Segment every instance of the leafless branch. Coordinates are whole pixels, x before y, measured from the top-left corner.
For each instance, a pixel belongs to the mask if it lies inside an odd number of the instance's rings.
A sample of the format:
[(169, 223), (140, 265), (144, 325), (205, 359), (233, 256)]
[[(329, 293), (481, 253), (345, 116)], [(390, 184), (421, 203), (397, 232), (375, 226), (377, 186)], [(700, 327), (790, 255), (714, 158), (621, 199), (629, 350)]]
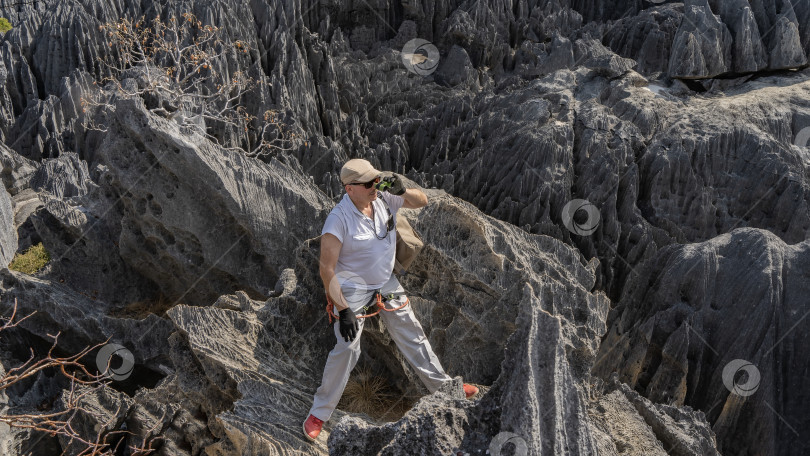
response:
[[(251, 50), (246, 42), (239, 40), (227, 43), (221, 37), (222, 27), (202, 24), (191, 12), (164, 21), (157, 17), (151, 20), (124, 18), (118, 21), (101, 25), (110, 53), (100, 61), (109, 76), (102, 78), (96, 85), (112, 88), (120, 97), (143, 97), (150, 93), (160, 101), (159, 105), (151, 108), (153, 112), (175, 119), (181, 125), (192, 128), (219, 145), (254, 157), (277, 151), (293, 150), (302, 145), (307, 145), (299, 128), (292, 123), (288, 124), (277, 111), (267, 111), (261, 119), (249, 113), (241, 104), (245, 97), (259, 86), (260, 82), (241, 71), (225, 74), (217, 69), (229, 55), (246, 56)], [(109, 113), (114, 109), (106, 96), (82, 98), (86, 128), (106, 131), (106, 126), (88, 114)], [(212, 133), (206, 122), (227, 127), (240, 136), (243, 147), (236, 148), (224, 144)], [(121, 82), (133, 71), (139, 71), (136, 87)], [(200, 123), (184, 121), (183, 116), (204, 119)]]
[[(92, 351), (106, 344), (109, 340), (84, 349), (73, 355), (65, 357), (57, 357), (53, 353), (57, 346), (59, 332), (55, 335), (47, 335), (54, 340), (45, 357), (36, 360), (33, 348), (28, 360), (21, 365), (10, 369), (0, 377), (0, 392), (46, 369), (57, 368), (70, 382), (70, 389), (63, 396), (63, 410), (45, 413), (9, 413), (7, 408), (0, 413), (0, 421), (12, 427), (23, 428), (53, 436), (60, 436), (67, 440), (68, 445), (79, 444), (81, 449), (80, 455), (93, 456), (112, 456), (121, 440), (113, 448), (110, 439), (115, 436), (132, 433), (124, 430), (108, 430), (121, 412), (120, 406), (104, 424), (93, 439), (84, 436), (74, 428), (73, 421), (79, 413), (85, 414), (100, 422), (104, 419), (99, 413), (84, 406), (82, 401), (89, 395), (109, 386), (109, 378), (103, 374), (94, 374), (88, 371), (80, 360)], [(145, 456), (156, 450), (152, 446), (159, 437), (152, 435), (152, 428), (139, 446), (130, 446), (133, 455)], [(16, 320), (18, 305), (16, 298), (11, 316), (6, 319), (0, 328), (0, 332), (15, 327), (35, 312)], [(77, 391), (77, 385), (82, 385), (81, 389)]]

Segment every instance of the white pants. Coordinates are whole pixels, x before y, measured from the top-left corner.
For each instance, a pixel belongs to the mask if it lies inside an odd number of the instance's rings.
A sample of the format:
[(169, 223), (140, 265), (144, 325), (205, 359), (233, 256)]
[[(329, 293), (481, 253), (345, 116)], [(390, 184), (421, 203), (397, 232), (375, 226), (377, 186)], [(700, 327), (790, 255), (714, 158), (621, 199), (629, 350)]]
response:
[[(453, 379), (445, 373), (410, 305), (403, 308), (393, 312), (383, 310), (374, 318), (381, 317), (391, 337), (429, 391), (434, 393), (444, 383)], [(316, 392), (313, 405), (309, 413), (324, 421), (329, 420), (341, 397), (350, 375), (351, 370), (355, 367), (360, 354), (360, 341), (365, 319), (358, 319), (359, 330), (353, 341), (346, 343), (339, 330), (339, 321), (332, 324), (337, 341), (336, 345), (329, 353), (324, 370), (321, 384)], [(367, 303), (373, 295), (373, 291), (359, 293), (343, 293), (351, 308), (356, 309)], [(381, 289), (382, 295), (405, 292), (393, 274), (390, 279)], [(390, 309), (401, 306), (407, 298), (403, 295), (384, 304)], [(368, 313), (374, 313), (373, 308)]]

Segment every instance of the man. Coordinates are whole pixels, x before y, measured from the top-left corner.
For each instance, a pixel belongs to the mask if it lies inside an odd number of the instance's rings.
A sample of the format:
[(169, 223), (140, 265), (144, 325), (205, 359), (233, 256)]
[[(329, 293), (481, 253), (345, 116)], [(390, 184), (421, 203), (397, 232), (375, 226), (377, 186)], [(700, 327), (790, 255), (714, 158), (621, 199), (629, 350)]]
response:
[[(321, 384), (316, 393), (307, 419), (303, 424), (304, 434), (311, 440), (315, 440), (337, 405), (360, 353), (360, 340), (364, 319), (357, 319), (356, 314), (373, 299), (378, 290), (384, 296), (397, 295), (383, 305), (388, 309), (402, 308), (392, 311), (381, 310), (378, 316), (382, 318), (390, 335), (427, 388), (432, 392), (451, 379), (443, 370), (410, 306), (405, 304), (407, 300), (403, 289), (393, 273), (396, 241), (396, 213), (401, 208), (423, 208), (428, 202), (426, 195), (418, 189), (405, 189), (398, 175), (385, 179), (392, 185), (380, 194), (374, 185), (380, 182), (381, 173), (366, 160), (352, 159), (342, 167), (340, 177), (346, 193), (341, 201), (330, 213), (322, 230), (321, 245), (320, 274), (329, 299), (338, 313), (333, 329), (338, 342), (328, 355)], [(464, 384), (465, 395), (469, 398), (478, 393), (476, 386)]]

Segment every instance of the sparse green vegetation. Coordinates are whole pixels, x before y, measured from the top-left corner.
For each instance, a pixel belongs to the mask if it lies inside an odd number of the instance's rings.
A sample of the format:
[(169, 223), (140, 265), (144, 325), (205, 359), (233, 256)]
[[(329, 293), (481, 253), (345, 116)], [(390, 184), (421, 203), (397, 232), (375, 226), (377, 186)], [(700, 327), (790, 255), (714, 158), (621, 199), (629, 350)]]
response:
[(8, 19), (0, 17), (0, 32), (4, 33), (12, 29), (12, 26)]
[(27, 274), (34, 274), (47, 264), (50, 260), (50, 256), (41, 243), (29, 247), (23, 254), (17, 254), (9, 265), (9, 269), (21, 272)]

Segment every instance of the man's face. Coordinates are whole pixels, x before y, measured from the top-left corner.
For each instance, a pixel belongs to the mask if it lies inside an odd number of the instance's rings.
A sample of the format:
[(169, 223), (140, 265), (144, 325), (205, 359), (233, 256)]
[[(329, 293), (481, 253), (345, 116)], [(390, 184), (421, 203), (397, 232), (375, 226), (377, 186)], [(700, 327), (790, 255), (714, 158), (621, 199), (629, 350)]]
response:
[[(351, 199), (358, 203), (366, 203), (374, 201), (377, 197), (377, 189), (372, 185), (368, 188), (361, 184), (347, 184), (345, 188)], [(379, 178), (378, 178), (371, 182), (379, 182)]]

